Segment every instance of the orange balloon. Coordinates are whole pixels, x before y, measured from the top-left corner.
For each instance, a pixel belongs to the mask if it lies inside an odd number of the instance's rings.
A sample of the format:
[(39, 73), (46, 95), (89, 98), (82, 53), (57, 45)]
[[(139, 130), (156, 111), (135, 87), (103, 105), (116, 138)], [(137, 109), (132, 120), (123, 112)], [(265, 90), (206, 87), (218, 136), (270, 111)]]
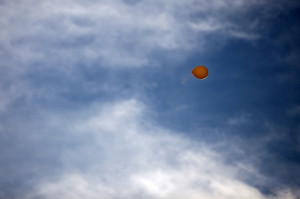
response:
[(208, 75), (208, 69), (204, 66), (197, 66), (192, 72), (195, 77), (199, 79), (205, 79)]

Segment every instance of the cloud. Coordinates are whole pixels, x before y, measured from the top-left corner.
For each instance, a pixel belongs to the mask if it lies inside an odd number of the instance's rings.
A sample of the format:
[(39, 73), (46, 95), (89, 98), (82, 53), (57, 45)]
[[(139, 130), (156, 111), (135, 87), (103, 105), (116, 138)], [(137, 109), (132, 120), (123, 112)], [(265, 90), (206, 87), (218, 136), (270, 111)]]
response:
[[(203, 143), (195, 142), (184, 136), (153, 124), (147, 114), (148, 108), (136, 99), (131, 99), (122, 101), (112, 102), (100, 105), (95, 104), (85, 110), (79, 112), (66, 114), (52, 114), (43, 125), (52, 130), (45, 134), (45, 138), (64, 140), (65, 146), (58, 149), (58, 157), (62, 165), (58, 175), (39, 178), (35, 183), (34, 187), (27, 191), (22, 197), (27, 199), (42, 198), (66, 198), (75, 199), (84, 197), (89, 199), (98, 198), (116, 199), (121, 198), (145, 198), (150, 199), (154, 198), (165, 199), (173, 198), (177, 199), (186, 198), (196, 199), (201, 198), (215, 199), (232, 198), (247, 199), (296, 198), (298, 193), (291, 190), (275, 190), (272, 196), (265, 195), (257, 188), (243, 180), (251, 176), (252, 171), (246, 170), (247, 166), (242, 162), (234, 166), (226, 163), (222, 153), (218, 153), (209, 146)], [(40, 149), (51, 147), (54, 151), (56, 146), (45, 146)]]
[(176, 53), (181, 52), (182, 59), (189, 52), (196, 49), (200, 52), (207, 51), (215, 42), (222, 43), (222, 39), (237, 38), (248, 40), (258, 39), (259, 35), (256, 31), (260, 24), (260, 20), (248, 21), (248, 17), (242, 18), (238, 16), (243, 12), (248, 13), (255, 7), (268, 5), (265, 1), (198, 1), (192, 0), (184, 1), (122, 1), (118, 0), (108, 1), (92, 1), (68, 0), (63, 2), (55, 0), (49, 1), (41, 1), (31, 0), (26, 2), (4, 1), (0, 7), (2, 15), (0, 22), (2, 29), (0, 34), (1, 54), (2, 58), (9, 56), (11, 58), (5, 60), (4, 64), (13, 65), (20, 70), (27, 65), (42, 63), (43, 67), (48, 66), (52, 67), (61, 66), (68, 68), (81, 62), (111, 67), (139, 67), (151, 64), (158, 64), (151, 58), (154, 52), (160, 51)]
[[(60, 88), (48, 87), (44, 76), (50, 76), (61, 75), (60, 80), (64, 79), (69, 80), (78, 76), (83, 68), (93, 71), (105, 68), (112, 70), (116, 68), (129, 68), (134, 69), (142, 67), (151, 67), (156, 66), (171, 67), (179, 63), (195, 52), (200, 56), (217, 48), (220, 49), (224, 43), (232, 38), (253, 41), (262, 37), (259, 27), (265, 27), (266, 23), (270, 16), (274, 16), (283, 10), (295, 6), (292, 0), (288, 3), (280, 2), (274, 5), (266, 1), (228, 1), (224, 0), (204, 1), (189, 0), (161, 1), (157, 0), (149, 2), (140, 0), (132, 1), (111, 0), (95, 1), (68, 0), (62, 2), (57, 0), (45, 1), (30, 0), (25, 2), (13, 1), (1, 1), (0, 10), (1, 14), (0, 25), (0, 57), (1, 61), (0, 72), (0, 95), (3, 99), (0, 103), (0, 112), (7, 112), (9, 107), (17, 100), (24, 99), (33, 100), (49, 94), (48, 90), (55, 90), (52, 97), (56, 99), (60, 95), (66, 91), (63, 82)], [(96, 82), (102, 90), (112, 90), (117, 86), (104, 81), (100, 83)], [(262, 13), (257, 13), (258, 18), (251, 18), (253, 10), (261, 10)], [(168, 65), (163, 64), (163, 59), (167, 59)], [(37, 76), (41, 82), (34, 81)], [(56, 82), (55, 78), (49, 80)]]
[[(1, 15), (0, 24), (0, 57), (1, 61), (0, 72), (0, 94), (1, 98), (0, 107), (0, 112), (7, 112), (9, 107), (17, 101), (26, 99), (30, 101), (46, 96), (57, 100), (59, 96), (64, 95), (69, 88), (65, 88), (66, 81), (83, 82), (75, 77), (80, 76), (84, 68), (89, 71), (96, 71), (102, 68), (113, 70), (120, 68), (134, 69), (142, 67), (151, 67), (158, 66), (171, 67), (179, 63), (195, 52), (200, 56), (213, 50), (221, 48), (223, 44), (233, 38), (249, 41), (254, 41), (262, 37), (260, 30), (268, 19), (284, 9), (288, 9), (295, 5), (281, 2), (272, 6), (268, 1), (197, 1), (193, 0), (183, 1), (123, 1), (119, 0), (107, 1), (92, 1), (70, 0), (61, 2), (56, 0), (44, 1), (31, 0), (26, 2), (8, 1), (2, 1), (0, 8)], [(114, 90), (117, 86), (115, 82), (109, 82), (102, 75), (103, 82), (93, 82), (89, 85), (84, 85), (83, 90), (90, 90), (91, 87), (96, 88), (93, 92)], [(256, 18), (250, 18), (253, 10), (262, 10), (264, 14), (258, 13)], [(59, 88), (54, 86), (53, 82), (59, 82)], [(49, 96), (49, 90), (53, 90), (53, 96)], [(167, 59), (168, 66), (163, 61)], [(34, 78), (40, 78), (37, 82)], [(47, 80), (52, 82), (47, 84)], [(65, 82), (61, 82), (63, 78)]]

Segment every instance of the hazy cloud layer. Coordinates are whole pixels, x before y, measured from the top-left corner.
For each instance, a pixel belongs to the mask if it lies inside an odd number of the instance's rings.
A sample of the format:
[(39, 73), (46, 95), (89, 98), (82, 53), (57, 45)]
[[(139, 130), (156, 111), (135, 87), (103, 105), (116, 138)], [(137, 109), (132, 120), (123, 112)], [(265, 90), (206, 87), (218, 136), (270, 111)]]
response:
[(131, 1), (127, 0), (93, 1), (68, 0), (63, 2), (55, 0), (45, 1), (29, 0), (31, 1), (4, 1), (0, 6), (1, 15), (0, 24), (2, 30), (0, 34), (1, 54), (3, 65), (10, 65), (22, 70), (26, 65), (41, 63), (45, 66), (65, 68), (64, 70), (79, 62), (96, 63), (102, 66), (126, 67), (137, 67), (149, 64), (157, 64), (155, 60), (151, 59), (151, 55), (156, 51), (162, 50), (167, 52), (180, 53), (182, 58), (191, 50), (196, 49), (206, 51), (214, 45), (220, 46), (224, 39), (232, 37), (249, 40), (260, 38), (259, 28), (266, 22), (250, 16), (250, 12), (255, 8), (261, 9), (261, 13), (254, 13), (264, 17), (265, 21), (270, 17), (276, 15), (282, 6), (289, 7), (291, 3), (279, 3), (274, 5), (266, 1), (218, 1), (197, 1), (193, 0), (183, 1)]
[[(55, 0), (45, 1), (30, 0), (28, 1), (1, 1), (0, 8), (1, 17), (0, 22), (0, 56), (1, 60), (0, 75), (0, 94), (1, 98), (0, 111), (5, 111), (12, 103), (20, 98), (25, 98), (29, 101), (38, 97), (46, 95), (43, 89), (52, 90), (46, 84), (36, 85), (35, 77), (40, 77), (40, 81), (46, 82), (48, 77), (40, 76), (41, 74), (55, 77), (54, 82), (62, 79), (78, 81), (74, 79), (80, 74), (80, 68), (86, 68), (90, 70), (102, 68), (137, 67), (151, 67), (155, 66), (172, 67), (172, 63), (184, 60), (188, 55), (196, 50), (198, 54), (220, 49), (229, 38), (236, 38), (248, 41), (255, 40), (265, 36), (260, 34), (263, 28), (267, 26), (267, 22), (279, 13), (293, 6), (297, 1), (279, 2), (275, 4), (265, 1), (254, 0), (250, 1), (197, 1), (193, 0), (183, 1), (146, 1), (138, 0), (134, 1), (126, 0), (94, 1), (68, 0), (63, 2)], [(113, 90), (113, 87), (101, 82), (102, 89)], [(162, 65), (162, 59), (168, 59), (168, 66)]]
[[(147, 107), (133, 99), (112, 103), (108, 103), (100, 105), (94, 105), (86, 110), (68, 115), (61, 115), (53, 114), (43, 126), (53, 131), (44, 134), (45, 138), (55, 137), (55, 139), (63, 140), (67, 145), (61, 148), (55, 158), (59, 160), (62, 166), (57, 176), (40, 178), (32, 190), (26, 190), (26, 197), (21, 197), (26, 199), (43, 198), (67, 198), (74, 199), (83, 197), (92, 199), (101, 197), (109, 199), (120, 198), (160, 198), (164, 199), (173, 198), (209, 198), (214, 199), (231, 198), (264, 199), (278, 198), (295, 199), (298, 194), (287, 189), (276, 191), (276, 196), (263, 195), (258, 189), (241, 180), (240, 174), (244, 179), (252, 176), (248, 169), (252, 165), (245, 165), (241, 162), (237, 167), (225, 163), (222, 154), (214, 152), (211, 148), (203, 143), (195, 142), (185, 137), (181, 137), (172, 132), (152, 124), (146, 114)], [(46, 145), (38, 153), (44, 154), (43, 149), (55, 150), (56, 146)], [(46, 169), (40, 172), (48, 173)]]

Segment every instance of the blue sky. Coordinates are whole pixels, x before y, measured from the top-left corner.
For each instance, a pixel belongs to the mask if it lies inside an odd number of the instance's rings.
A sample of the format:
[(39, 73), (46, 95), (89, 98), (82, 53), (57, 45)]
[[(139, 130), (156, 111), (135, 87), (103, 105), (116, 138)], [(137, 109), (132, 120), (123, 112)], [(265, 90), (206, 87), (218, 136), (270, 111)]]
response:
[[(226, 199), (295, 199), (300, 197), (300, 113), (299, 76), (300, 72), (299, 57), (300, 48), (299, 3), (292, 0), (275, 2), (264, 0), (233, 1), (223, 0), (171, 0), (101, 0), (81, 0), (11, 1), (1, 0), (0, 5), (0, 193), (0, 198), (32, 199), (49, 198), (156, 199)], [(206, 80), (197, 80), (191, 74), (179, 93), (178, 88), (191, 70), (198, 65), (206, 65), (210, 74)]]

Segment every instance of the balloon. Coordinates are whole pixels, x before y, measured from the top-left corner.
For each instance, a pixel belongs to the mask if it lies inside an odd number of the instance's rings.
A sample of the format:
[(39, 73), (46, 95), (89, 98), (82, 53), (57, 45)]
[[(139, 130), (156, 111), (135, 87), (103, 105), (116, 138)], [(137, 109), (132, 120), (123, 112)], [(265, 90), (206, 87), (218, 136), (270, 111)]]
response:
[[(198, 66), (194, 68), (193, 71), (192, 71), (188, 73), (190, 74), (192, 72), (195, 77), (202, 80), (203, 79), (207, 78), (208, 74), (208, 69), (204, 66)], [(185, 82), (187, 79), (187, 78), (181, 83), (183, 84), (179, 87), (179, 91), (180, 91), (182, 86)]]
[(208, 69), (204, 66), (197, 66), (192, 72), (195, 77), (199, 79), (203, 79), (207, 78), (208, 74)]

